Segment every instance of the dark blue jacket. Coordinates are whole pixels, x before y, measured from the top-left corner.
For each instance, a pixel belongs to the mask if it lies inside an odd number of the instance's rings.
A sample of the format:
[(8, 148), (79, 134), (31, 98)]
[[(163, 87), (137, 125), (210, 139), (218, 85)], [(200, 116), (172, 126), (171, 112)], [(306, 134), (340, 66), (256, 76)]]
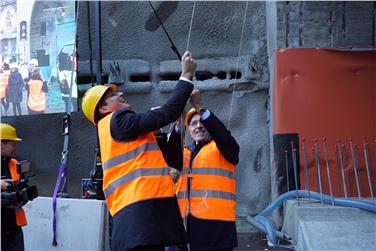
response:
[[(167, 246), (172, 245), (185, 244), (187, 240), (176, 197), (147, 200), (135, 203), (126, 207), (113, 216), (113, 229), (111, 245), (111, 250), (126, 250), (142, 246)], [(165, 126), (174, 121), (180, 116), (188, 100), (193, 89), (193, 84), (183, 81), (179, 81), (168, 101), (161, 108), (143, 113), (136, 113), (132, 111), (122, 110), (116, 111), (111, 120), (111, 134), (114, 139), (118, 141), (130, 141), (135, 140), (138, 136), (148, 132), (154, 131)]]

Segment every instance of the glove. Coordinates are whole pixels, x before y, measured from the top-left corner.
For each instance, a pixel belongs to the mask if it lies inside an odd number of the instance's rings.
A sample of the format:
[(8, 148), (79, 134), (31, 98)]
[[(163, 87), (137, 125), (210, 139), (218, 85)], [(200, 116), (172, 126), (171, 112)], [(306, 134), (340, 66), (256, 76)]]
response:
[(125, 79), (124, 75), (121, 71), (119, 64), (116, 62), (114, 60), (112, 65), (110, 62), (110, 68), (109, 81), (108, 79), (109, 84), (112, 84), (121, 85), (125, 83)]

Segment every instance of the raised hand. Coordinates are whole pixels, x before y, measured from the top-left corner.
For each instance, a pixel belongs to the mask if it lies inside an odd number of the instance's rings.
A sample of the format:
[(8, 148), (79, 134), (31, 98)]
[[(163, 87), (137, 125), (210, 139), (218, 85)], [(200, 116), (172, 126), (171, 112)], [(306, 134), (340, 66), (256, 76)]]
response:
[(109, 80), (109, 84), (113, 84), (120, 85), (125, 83), (125, 79), (124, 75), (121, 71), (119, 64), (119, 63), (116, 62), (114, 60), (112, 65), (111, 62), (109, 67), (110, 69)]
[(192, 80), (195, 73), (196, 67), (196, 62), (193, 58), (191, 53), (188, 51), (186, 51), (182, 57), (181, 63), (182, 67), (182, 72), (181, 76), (186, 78), (190, 80)]

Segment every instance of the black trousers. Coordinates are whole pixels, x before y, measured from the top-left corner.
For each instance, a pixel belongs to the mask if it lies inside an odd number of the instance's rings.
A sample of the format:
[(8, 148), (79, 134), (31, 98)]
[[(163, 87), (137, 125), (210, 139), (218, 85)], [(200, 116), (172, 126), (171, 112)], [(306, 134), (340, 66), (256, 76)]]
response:
[(14, 230), (3, 230), (2, 228), (1, 235), (1, 250), (4, 251), (24, 251), (24, 241), (23, 232), (21, 228), (18, 228)]

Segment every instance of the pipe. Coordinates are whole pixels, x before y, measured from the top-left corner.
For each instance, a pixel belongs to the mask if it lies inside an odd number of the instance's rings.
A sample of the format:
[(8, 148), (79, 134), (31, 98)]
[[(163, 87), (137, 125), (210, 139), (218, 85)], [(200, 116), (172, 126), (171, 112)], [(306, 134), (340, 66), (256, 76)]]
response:
[[(272, 244), (278, 246), (277, 242), (277, 238), (292, 240), (281, 232), (276, 231), (273, 227), (273, 225), (267, 217), (271, 214), (273, 210), (279, 207), (285, 201), (292, 198), (296, 198), (296, 191), (291, 191), (285, 193), (281, 195), (268, 206), (257, 215), (255, 217), (247, 216), (247, 220), (252, 226), (261, 231), (267, 234), (268, 240), (272, 242)], [(335, 205), (339, 206), (352, 207), (362, 209), (376, 214), (376, 206), (371, 202), (362, 201), (347, 199), (343, 199), (334, 197), (334, 201)], [(332, 197), (328, 195), (306, 190), (299, 190), (300, 197), (308, 198), (310, 194), (310, 198), (320, 201), (322, 199), (325, 204), (332, 204)]]

